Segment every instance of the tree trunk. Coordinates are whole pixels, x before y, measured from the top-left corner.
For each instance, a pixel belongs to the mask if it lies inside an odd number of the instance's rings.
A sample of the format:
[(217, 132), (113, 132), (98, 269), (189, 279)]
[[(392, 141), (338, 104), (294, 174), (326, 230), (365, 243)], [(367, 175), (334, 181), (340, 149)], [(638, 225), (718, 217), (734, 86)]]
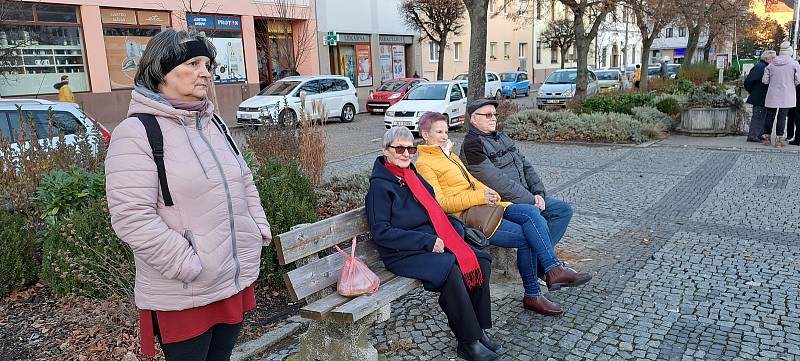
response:
[[(485, 97), (486, 46), (487, 32), (487, 22), (488, 0), (464, 0), (469, 15), (471, 32), (470, 37), (469, 68), (468, 77), (468, 93), (467, 104), (470, 104), (473, 100)], [(469, 128), (469, 113), (465, 117), (465, 128)]]
[(445, 53), (445, 49), (447, 42), (447, 36), (443, 35), (440, 42), (438, 44), (438, 53), (437, 76), (437, 80), (443, 80), (444, 70)]
[(560, 53), (561, 57), (560, 66), (561, 69), (564, 69), (565, 65), (565, 60), (567, 56), (567, 53), (569, 49), (569, 47), (565, 47), (564, 46), (560, 47)]
[(710, 55), (710, 51), (713, 46), (713, 42), (716, 36), (716, 34), (709, 34), (709, 36), (706, 43), (703, 48), (703, 58), (704, 62), (709, 62)]
[(584, 18), (584, 14), (575, 12), (573, 21), (575, 32), (575, 40), (574, 44), (577, 60), (576, 58), (577, 73), (575, 95), (575, 99), (581, 99), (585, 97), (588, 85), (588, 55), (591, 39), (588, 39), (585, 29)]
[(684, 57), (684, 64), (691, 64), (695, 55), (700, 35), (701, 29), (702, 28), (698, 25), (689, 28), (688, 39), (686, 50)]
[(647, 64), (649, 64), (649, 54), (651, 50), (653, 39), (643, 39), (642, 42), (641, 64), (640, 77), (640, 81), (639, 92), (646, 92), (648, 87), (648, 79), (647, 75), (648, 73), (647, 68)]

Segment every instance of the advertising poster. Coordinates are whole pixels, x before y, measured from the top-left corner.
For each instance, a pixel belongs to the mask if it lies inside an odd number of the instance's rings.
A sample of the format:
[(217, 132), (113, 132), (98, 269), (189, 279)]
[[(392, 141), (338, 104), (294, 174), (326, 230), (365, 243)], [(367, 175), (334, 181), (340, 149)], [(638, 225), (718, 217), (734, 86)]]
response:
[(357, 86), (355, 67), (355, 49), (351, 46), (340, 46), (339, 74), (349, 77), (352, 83)]
[(359, 44), (355, 46), (356, 52), (356, 58), (357, 74), (358, 86), (370, 86), (373, 84), (371, 64), (370, 50), (370, 46), (366, 44)]
[(391, 46), (387, 45), (379, 45), (380, 53), (381, 75), (382, 83), (393, 79), (394, 77), (392, 59), (392, 50)]
[(213, 75), (215, 83), (229, 83), (242, 82), (246, 79), (244, 59), (243, 42), (241, 38), (208, 38), (215, 47), (217, 51), (216, 61), (217, 65)]
[(132, 88), (134, 85), (134, 77), (136, 72), (142, 55), (150, 38), (151, 37), (133, 36), (105, 36), (104, 39), (107, 57), (107, 61), (111, 87), (113, 89)]
[(394, 78), (402, 78), (406, 76), (405, 61), (405, 47), (402, 45), (392, 45), (392, 65), (394, 76)]

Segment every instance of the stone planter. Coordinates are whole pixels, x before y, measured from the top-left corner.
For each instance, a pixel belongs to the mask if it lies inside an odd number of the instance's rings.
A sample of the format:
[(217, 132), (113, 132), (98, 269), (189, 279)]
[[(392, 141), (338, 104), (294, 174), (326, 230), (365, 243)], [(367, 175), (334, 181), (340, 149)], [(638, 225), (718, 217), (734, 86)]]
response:
[(691, 136), (719, 136), (737, 134), (736, 113), (736, 109), (731, 107), (729, 108), (683, 108), (681, 112), (681, 125), (679, 129), (680, 132)]

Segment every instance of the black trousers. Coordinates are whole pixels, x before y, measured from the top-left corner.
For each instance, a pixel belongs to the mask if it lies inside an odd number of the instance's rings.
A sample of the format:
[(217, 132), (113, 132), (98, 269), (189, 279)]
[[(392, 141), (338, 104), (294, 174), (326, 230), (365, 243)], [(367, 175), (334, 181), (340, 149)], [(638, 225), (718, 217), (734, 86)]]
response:
[[(787, 116), (789, 112), (790, 108), (767, 108), (765, 123), (763, 134), (767, 135), (771, 135), (773, 126), (773, 120), (775, 123), (775, 128), (776, 136), (783, 136), (786, 123)], [(777, 113), (777, 119), (775, 118)]]
[(790, 109), (788, 115), (786, 127), (787, 128), (786, 133), (786, 139), (792, 138), (796, 138), (795, 137), (798, 133), (796, 132), (800, 126), (800, 108), (796, 107)]
[(449, 325), (459, 342), (472, 342), (481, 338), (484, 330), (492, 327), (491, 318), (490, 288), (489, 284), (490, 280), (491, 264), (489, 260), (478, 258), (484, 281), (482, 285), (472, 290), (467, 290), (460, 268), (454, 264), (441, 290), (438, 302), (447, 316)]
[(179, 342), (166, 344), (162, 342), (158, 329), (157, 320), (153, 311), (153, 320), (154, 330), (165, 356), (165, 361), (229, 361), (231, 354), (242, 328), (242, 323), (235, 324), (231, 325), (227, 324), (217, 324), (204, 333), (191, 339)]

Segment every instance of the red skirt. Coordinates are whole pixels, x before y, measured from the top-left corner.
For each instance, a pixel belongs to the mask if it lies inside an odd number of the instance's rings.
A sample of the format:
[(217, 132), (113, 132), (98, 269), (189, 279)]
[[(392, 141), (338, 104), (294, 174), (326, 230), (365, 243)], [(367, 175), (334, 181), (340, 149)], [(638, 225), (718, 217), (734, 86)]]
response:
[[(162, 344), (174, 343), (188, 340), (201, 335), (217, 324), (236, 324), (242, 322), (244, 312), (254, 309), (256, 305), (254, 287), (253, 285), (228, 298), (204, 306), (178, 311), (155, 311)], [(141, 353), (151, 358), (155, 356), (155, 332), (153, 322), (153, 310), (140, 310), (140, 333)]]

